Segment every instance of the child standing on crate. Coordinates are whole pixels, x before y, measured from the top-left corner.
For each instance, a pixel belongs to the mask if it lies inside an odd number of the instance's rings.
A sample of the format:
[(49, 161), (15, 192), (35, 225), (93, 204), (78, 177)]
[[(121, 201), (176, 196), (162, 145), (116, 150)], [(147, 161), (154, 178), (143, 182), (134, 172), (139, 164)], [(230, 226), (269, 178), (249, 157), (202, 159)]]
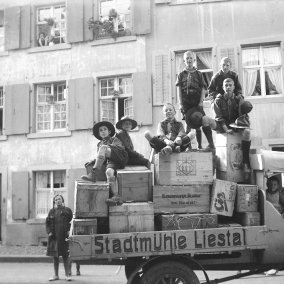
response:
[(130, 116), (124, 116), (117, 122), (116, 127), (116, 128), (120, 130), (116, 135), (116, 137), (120, 139), (120, 140), (123, 144), (128, 154), (128, 160), (127, 164), (130, 165), (143, 165), (149, 168), (150, 168), (150, 161), (147, 159), (141, 154), (135, 151), (134, 148), (131, 138), (129, 134), (129, 131), (135, 129), (137, 126), (137, 122), (129, 117)]
[(128, 159), (128, 155), (122, 143), (118, 138), (114, 137), (115, 132), (115, 128), (110, 122), (106, 121), (101, 121), (103, 122), (96, 123), (93, 128), (93, 134), (98, 140), (102, 140), (97, 144), (97, 158), (93, 161), (86, 164), (95, 164), (89, 174), (81, 176), (81, 179), (92, 182), (96, 182), (97, 178), (98, 172), (104, 164), (106, 167), (106, 174), (107, 180), (110, 185), (111, 192), (112, 198), (107, 200), (107, 202), (112, 203), (112, 202), (119, 203), (121, 198), (118, 195), (118, 190), (115, 176), (116, 170), (124, 168), (127, 163)]
[(151, 147), (155, 149), (156, 152), (160, 152), (165, 155), (170, 155), (173, 151), (177, 152), (181, 152), (185, 151), (189, 146), (190, 148), (191, 140), (195, 139), (195, 134), (190, 132), (191, 133), (186, 134), (182, 122), (176, 120), (175, 116), (176, 112), (174, 106), (170, 103), (166, 103), (163, 107), (163, 111), (165, 119), (158, 124), (157, 136), (154, 136), (148, 131), (145, 132), (145, 137), (149, 142)]

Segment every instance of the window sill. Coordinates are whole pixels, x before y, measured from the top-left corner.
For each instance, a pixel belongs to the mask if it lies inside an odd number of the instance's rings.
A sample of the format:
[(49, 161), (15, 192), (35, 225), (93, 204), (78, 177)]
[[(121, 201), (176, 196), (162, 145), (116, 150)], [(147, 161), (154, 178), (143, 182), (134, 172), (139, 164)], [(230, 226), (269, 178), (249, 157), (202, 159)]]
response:
[(0, 137), (0, 141), (6, 141), (7, 139), (7, 135), (1, 135)]
[(181, 0), (163, 0), (157, 0), (154, 2), (158, 2), (156, 4), (164, 4), (176, 5), (180, 5), (193, 4), (213, 2), (228, 2), (232, 0)]
[(40, 219), (38, 218), (31, 218), (33, 219), (29, 219), (25, 222), (28, 224), (34, 225), (37, 224), (45, 224), (45, 218)]
[(284, 101), (284, 96), (282, 95), (270, 95), (268, 96), (253, 96), (245, 97), (245, 99), (250, 101), (254, 103), (252, 104), (259, 104), (276, 103), (283, 103)]
[(38, 133), (32, 133), (27, 135), (27, 138), (30, 139), (48, 138), (59, 137), (64, 137), (71, 136), (71, 131), (66, 131), (62, 132), (54, 132)]
[(30, 49), (29, 51), (28, 49), (28, 53), (35, 53), (44, 52), (55, 51), (60, 50), (71, 49), (71, 44), (63, 43), (65, 44), (60, 44), (52, 46), (35, 47)]
[(119, 43), (126, 42), (135, 41), (137, 40), (137, 36), (123, 36), (119, 37), (115, 38), (117, 39), (111, 38), (99, 39), (94, 41), (89, 44), (92, 46), (105, 45)]
[(0, 57), (8, 56), (9, 54), (9, 52), (7, 51), (1, 51), (0, 53)]

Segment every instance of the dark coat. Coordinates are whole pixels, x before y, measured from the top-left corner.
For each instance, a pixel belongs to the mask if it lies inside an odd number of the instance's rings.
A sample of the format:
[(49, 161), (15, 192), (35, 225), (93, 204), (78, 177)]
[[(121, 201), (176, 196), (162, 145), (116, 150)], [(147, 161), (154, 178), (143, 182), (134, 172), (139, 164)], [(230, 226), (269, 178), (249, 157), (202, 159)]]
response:
[(70, 208), (62, 206), (51, 209), (48, 214), (46, 221), (46, 230), (47, 234), (52, 233), (52, 236), (48, 236), (47, 256), (68, 256), (68, 242), (64, 240), (68, 237), (68, 233), (70, 230), (70, 223), (72, 219), (72, 212)]

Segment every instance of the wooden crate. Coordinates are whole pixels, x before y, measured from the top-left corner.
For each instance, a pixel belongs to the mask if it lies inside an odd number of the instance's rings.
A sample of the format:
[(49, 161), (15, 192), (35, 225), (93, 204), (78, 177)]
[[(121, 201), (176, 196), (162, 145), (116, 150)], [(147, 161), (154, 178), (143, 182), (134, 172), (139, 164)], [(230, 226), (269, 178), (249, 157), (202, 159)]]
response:
[(215, 214), (174, 214), (170, 215), (159, 215), (157, 219), (158, 223), (158, 224), (157, 228), (162, 231), (167, 230), (181, 230), (194, 229), (211, 228), (215, 228), (218, 226), (217, 221), (217, 215)]
[(155, 155), (155, 185), (180, 185), (203, 184), (213, 183), (213, 167), (212, 152), (187, 152), (185, 153), (174, 153), (170, 155), (166, 156), (159, 153)]
[(254, 212), (258, 210), (258, 186), (256, 185), (248, 185), (244, 184), (242, 185), (238, 184), (237, 189), (236, 199), (235, 210), (237, 212)]
[(154, 231), (154, 210), (152, 202), (140, 202), (136, 203), (124, 203), (119, 206), (113, 206), (109, 207), (109, 221), (110, 233), (138, 232), (149, 231)]
[(260, 224), (260, 212), (238, 212), (234, 214), (234, 216), (235, 220), (241, 224), (243, 226), (259, 226)]
[(97, 219), (95, 218), (93, 219), (73, 219), (71, 225), (71, 231), (73, 235), (89, 235), (96, 234), (97, 232)]
[(145, 167), (141, 166), (127, 166), (123, 169), (117, 170), (117, 178), (119, 195), (122, 197), (123, 202), (127, 201), (142, 202), (152, 201), (152, 172)]
[(203, 185), (197, 185), (175, 186), (153, 186), (153, 198), (155, 214), (156, 213), (209, 213), (210, 207), (210, 200), (211, 184), (205, 184)]
[(240, 133), (234, 131), (234, 134), (219, 134), (221, 133), (216, 134), (216, 144), (215, 142), (216, 150), (217, 161), (216, 170), (216, 176), (218, 179), (231, 181), (236, 182), (244, 182), (243, 161), (241, 145), (242, 137)]
[(236, 193), (237, 185), (236, 183), (222, 180), (215, 179), (213, 183), (212, 194), (211, 204), (210, 209), (210, 213), (214, 213), (218, 215), (228, 216), (232, 216), (233, 215), (234, 205)]
[(105, 201), (109, 196), (109, 183), (99, 182), (94, 183), (90, 182), (86, 182), (82, 180), (76, 180), (75, 183), (75, 193), (74, 208), (74, 212), (75, 218), (87, 218), (104, 217), (108, 216), (108, 207)]

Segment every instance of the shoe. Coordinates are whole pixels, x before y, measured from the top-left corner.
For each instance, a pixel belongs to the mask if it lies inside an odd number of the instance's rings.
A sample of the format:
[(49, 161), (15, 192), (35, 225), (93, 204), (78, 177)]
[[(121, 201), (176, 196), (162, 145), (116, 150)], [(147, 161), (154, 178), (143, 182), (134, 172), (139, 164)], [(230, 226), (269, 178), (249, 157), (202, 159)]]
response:
[(76, 275), (79, 276), (81, 275), (79, 270), (78, 272), (77, 270)]
[(265, 273), (266, 276), (275, 276), (278, 272), (278, 270), (276, 269), (272, 269), (266, 272)]
[(54, 276), (50, 278), (49, 277), (49, 281), (55, 281), (59, 280), (59, 277), (58, 276)]
[(172, 152), (172, 148), (169, 146), (165, 146), (167, 147), (164, 147), (161, 151), (162, 154), (168, 156), (166, 155), (170, 155)]
[(180, 146), (176, 146), (174, 150), (174, 152), (180, 153), (181, 151), (181, 150)]
[(121, 197), (118, 195), (116, 195), (108, 199), (106, 199), (106, 203), (110, 206), (121, 205), (123, 203)]
[(87, 181), (96, 182), (96, 174), (94, 168), (90, 173), (86, 175), (82, 175), (81, 178), (83, 180)]
[(251, 174), (251, 170), (248, 164), (244, 164), (243, 166), (244, 176), (245, 181), (250, 181)]
[(66, 276), (65, 279), (67, 281), (71, 281), (71, 278), (68, 276)]
[(151, 169), (151, 163), (152, 162), (148, 161), (146, 167), (149, 169)]

